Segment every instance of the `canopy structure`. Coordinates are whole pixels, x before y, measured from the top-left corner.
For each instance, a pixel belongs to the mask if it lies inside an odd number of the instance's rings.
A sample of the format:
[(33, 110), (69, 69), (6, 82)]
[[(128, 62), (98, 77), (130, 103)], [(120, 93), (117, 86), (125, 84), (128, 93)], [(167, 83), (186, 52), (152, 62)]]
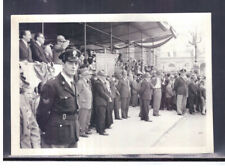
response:
[(62, 34), (68, 39), (70, 39), (73, 44), (79, 48), (89, 49), (96, 50), (108, 49), (112, 51), (115, 49), (120, 49), (130, 47), (128, 46), (133, 45), (136, 47), (150, 48), (154, 48), (159, 47), (167, 42), (171, 39), (176, 37), (176, 33), (172, 27), (166, 22), (98, 22), (92, 23), (36, 23), (36, 25), (32, 23), (20, 24), (20, 29), (29, 29), (34, 32), (41, 32), (45, 34), (50, 41), (56, 40), (56, 35)]

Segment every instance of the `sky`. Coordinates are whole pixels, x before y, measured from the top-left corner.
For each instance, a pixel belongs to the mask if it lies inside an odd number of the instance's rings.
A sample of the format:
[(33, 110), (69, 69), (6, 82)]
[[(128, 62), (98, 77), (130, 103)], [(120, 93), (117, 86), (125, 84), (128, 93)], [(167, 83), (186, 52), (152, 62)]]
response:
[(177, 38), (170, 40), (168, 43), (161, 47), (162, 50), (167, 51), (175, 50), (178, 51), (184, 51), (188, 48), (190, 49), (193, 47), (187, 43), (189, 42), (187, 41), (191, 40), (190, 32), (194, 32), (197, 31), (200, 35), (202, 39), (201, 43), (199, 43), (199, 48), (202, 50), (204, 50), (206, 40), (208, 39), (206, 38), (208, 34), (209, 34), (207, 29), (205, 28), (209, 27), (208, 16), (203, 14), (169, 14), (165, 20), (169, 23), (168, 24), (172, 26), (175, 30), (177, 34)]

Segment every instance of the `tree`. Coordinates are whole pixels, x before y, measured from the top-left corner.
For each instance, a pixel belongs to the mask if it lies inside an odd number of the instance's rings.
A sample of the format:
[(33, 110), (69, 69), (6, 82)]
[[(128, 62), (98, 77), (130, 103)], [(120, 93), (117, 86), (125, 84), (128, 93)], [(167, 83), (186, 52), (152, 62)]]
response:
[(195, 63), (197, 63), (198, 53), (197, 54), (198, 45), (202, 40), (202, 39), (199, 33), (198, 34), (196, 30), (195, 32), (190, 32), (191, 38), (191, 39), (192, 40), (188, 41), (190, 45), (191, 44), (193, 47), (194, 45), (194, 51)]

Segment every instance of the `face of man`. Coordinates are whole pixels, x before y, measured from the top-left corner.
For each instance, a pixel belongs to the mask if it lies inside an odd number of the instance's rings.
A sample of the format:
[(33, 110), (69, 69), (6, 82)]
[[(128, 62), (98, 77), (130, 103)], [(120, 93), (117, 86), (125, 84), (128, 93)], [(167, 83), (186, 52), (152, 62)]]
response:
[(31, 39), (31, 32), (29, 31), (25, 31), (25, 35), (23, 35), (23, 39), (27, 42), (29, 42)]
[(37, 36), (37, 40), (42, 46), (44, 44), (45, 40), (45, 38), (43, 34), (39, 34), (38, 38)]
[(126, 78), (127, 76), (127, 72), (125, 70), (123, 73), (123, 77)]
[(77, 72), (78, 67), (78, 63), (77, 62), (73, 62), (65, 61), (67, 62), (63, 63), (63, 70), (65, 73), (66, 74), (70, 77), (73, 77)]
[(185, 78), (185, 73), (183, 72), (179, 75), (183, 78)]

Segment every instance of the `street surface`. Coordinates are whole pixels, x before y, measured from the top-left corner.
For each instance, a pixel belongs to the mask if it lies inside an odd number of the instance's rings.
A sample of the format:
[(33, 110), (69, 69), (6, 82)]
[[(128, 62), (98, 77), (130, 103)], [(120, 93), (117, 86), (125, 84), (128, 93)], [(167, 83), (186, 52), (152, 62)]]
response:
[(93, 134), (88, 137), (90, 138), (82, 138), (81, 136), (78, 146), (79, 151), (83, 154), (142, 154), (146, 153), (157, 152), (157, 148), (165, 149), (179, 147), (191, 148), (194, 147), (203, 147), (206, 142), (206, 116), (203, 116), (199, 113), (195, 113), (193, 116), (188, 113), (182, 116), (177, 115), (175, 111), (160, 111), (160, 116), (158, 117), (152, 116), (152, 108), (150, 111), (150, 119), (154, 122), (149, 122), (141, 121), (138, 116), (139, 112), (139, 107), (130, 107), (128, 115), (130, 116), (130, 118), (121, 120), (114, 120), (114, 122), (111, 129), (107, 129), (106, 131), (110, 136), (101, 136), (95, 132), (97, 130), (92, 130)]

